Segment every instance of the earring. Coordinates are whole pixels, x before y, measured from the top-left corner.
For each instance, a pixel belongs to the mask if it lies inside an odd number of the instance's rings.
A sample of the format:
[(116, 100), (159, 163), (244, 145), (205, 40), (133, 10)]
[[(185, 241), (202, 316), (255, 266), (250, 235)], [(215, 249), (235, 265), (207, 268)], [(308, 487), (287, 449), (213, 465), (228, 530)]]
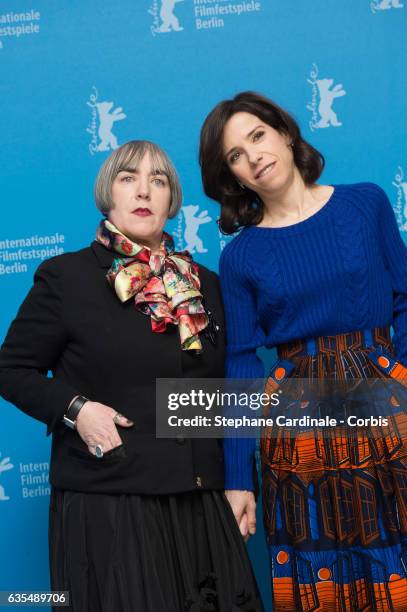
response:
[(242, 190), (246, 189), (245, 188), (245, 187), (241, 182), (236, 179), (237, 183), (241, 189)]

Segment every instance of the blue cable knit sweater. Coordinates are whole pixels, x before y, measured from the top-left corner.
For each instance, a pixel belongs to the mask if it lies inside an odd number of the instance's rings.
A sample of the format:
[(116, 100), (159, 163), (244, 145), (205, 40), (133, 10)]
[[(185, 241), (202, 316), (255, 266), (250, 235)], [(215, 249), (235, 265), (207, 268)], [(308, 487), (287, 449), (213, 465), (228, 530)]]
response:
[[(263, 346), (270, 348), (291, 341), (372, 328), (392, 324), (394, 332), (393, 341), (398, 360), (407, 366), (407, 249), (400, 235), (391, 205), (385, 193), (379, 186), (369, 183), (337, 185), (327, 204), (310, 218), (290, 226), (279, 228), (246, 227), (224, 248), (220, 261), (220, 274), (227, 324), (227, 376), (231, 378), (261, 378), (265, 375), (263, 365), (256, 353), (257, 348)], [(227, 489), (253, 490), (253, 463), (255, 440), (228, 438), (224, 441)]]

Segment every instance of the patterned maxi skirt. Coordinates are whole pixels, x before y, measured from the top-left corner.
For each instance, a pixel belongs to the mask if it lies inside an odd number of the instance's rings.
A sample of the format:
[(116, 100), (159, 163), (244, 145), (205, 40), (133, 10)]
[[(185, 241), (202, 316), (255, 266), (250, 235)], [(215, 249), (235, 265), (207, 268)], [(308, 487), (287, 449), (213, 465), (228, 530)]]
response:
[[(331, 380), (346, 386), (365, 384), (356, 379), (369, 379), (366, 384), (382, 384), (379, 407), (356, 401), (351, 405), (331, 400), (332, 396), (325, 395), (325, 401), (296, 401), (297, 411), (322, 416), (321, 406), (330, 406), (331, 417), (346, 416), (350, 412), (356, 417), (374, 412), (387, 413), (387, 424), (360, 427), (350, 426), (345, 418), (340, 418), (336, 427), (303, 426), (293, 429), (272, 425), (265, 430), (261, 442), (264, 521), (271, 563), (273, 612), (290, 611), (397, 611), (407, 611), (407, 391), (407, 370), (395, 360), (388, 327), (371, 330), (324, 337), (306, 341), (298, 341), (278, 347), (279, 360), (271, 370), (266, 387), (269, 393), (279, 389), (283, 400), (285, 386), (292, 390), (297, 382)], [(288, 409), (283, 403), (268, 410), (269, 417)]]

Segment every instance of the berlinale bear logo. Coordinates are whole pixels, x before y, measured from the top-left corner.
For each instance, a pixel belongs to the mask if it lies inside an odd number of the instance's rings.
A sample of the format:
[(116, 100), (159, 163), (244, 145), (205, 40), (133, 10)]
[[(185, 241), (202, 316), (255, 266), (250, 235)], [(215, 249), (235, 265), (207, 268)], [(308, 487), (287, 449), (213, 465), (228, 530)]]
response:
[(202, 241), (198, 235), (198, 230), (201, 225), (209, 222), (213, 219), (208, 214), (207, 210), (202, 211), (196, 216), (200, 206), (194, 205), (189, 205), (182, 208), (185, 221), (185, 228), (184, 239), (186, 244), (185, 248), (191, 253), (206, 253), (208, 250), (204, 246)]
[(184, 0), (161, 0), (161, 7), (158, 9), (158, 0), (154, 0), (153, 4), (148, 11), (153, 17), (153, 24), (151, 27), (151, 31), (152, 35), (171, 32), (178, 32), (184, 30), (174, 12), (175, 8), (175, 5)]
[(89, 146), (89, 150), (92, 155), (98, 152), (102, 152), (117, 149), (119, 145), (117, 138), (112, 130), (115, 122), (125, 119), (126, 115), (121, 106), (114, 108), (114, 102), (110, 101), (98, 101), (98, 93), (97, 88), (93, 86), (91, 94), (87, 104), (91, 109), (92, 114), (90, 123), (87, 128), (87, 132), (92, 136)]
[(198, 231), (201, 225), (211, 222), (213, 217), (210, 217), (207, 210), (204, 210), (197, 214), (199, 210), (199, 205), (186, 205), (181, 208), (183, 215), (178, 215), (178, 222), (177, 229), (173, 232), (176, 242), (177, 250), (188, 250), (191, 254), (196, 253), (207, 253), (208, 249), (204, 245), (203, 241), (198, 235)]
[(372, 12), (387, 10), (394, 8), (396, 9), (403, 8), (404, 4), (401, 3), (400, 0), (373, 0), (373, 2), (371, 2), (371, 8)]
[(342, 84), (337, 84), (333, 87), (334, 79), (330, 78), (317, 78), (319, 72), (317, 64), (314, 64), (309, 77), (306, 81), (312, 85), (312, 101), (307, 105), (307, 109), (312, 112), (312, 118), (309, 124), (311, 130), (331, 127), (338, 127), (342, 126), (335, 111), (332, 108), (335, 98), (346, 96), (346, 92), (343, 88)]
[(396, 174), (395, 179), (392, 184), (397, 190), (397, 201), (394, 209), (398, 224), (401, 231), (407, 231), (407, 181), (405, 180), (403, 168), (399, 166)]
[(111, 110), (115, 104), (112, 102), (101, 102), (96, 104), (99, 116), (100, 123), (98, 133), (100, 140), (98, 147), (98, 151), (105, 151), (117, 149), (119, 145), (116, 137), (112, 132), (112, 127), (115, 122), (126, 118), (126, 116), (122, 111), (122, 107), (117, 107), (111, 113)]
[[(10, 463), (10, 457), (6, 457), (1, 460), (0, 461), (0, 474), (13, 468), (13, 464)], [(0, 485), (0, 501), (6, 501), (10, 499), (10, 497), (6, 495), (4, 487)], [(1, 453), (0, 456), (1, 458)]]

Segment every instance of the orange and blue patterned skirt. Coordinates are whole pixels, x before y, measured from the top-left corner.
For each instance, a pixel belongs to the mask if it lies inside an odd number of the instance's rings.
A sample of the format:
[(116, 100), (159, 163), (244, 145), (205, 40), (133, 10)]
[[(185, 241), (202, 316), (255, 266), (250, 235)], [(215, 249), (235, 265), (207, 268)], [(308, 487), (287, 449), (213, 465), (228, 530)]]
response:
[[(263, 434), (261, 445), (264, 521), (271, 563), (273, 612), (292, 611), (379, 611), (407, 611), (407, 370), (395, 360), (388, 327), (324, 337), (282, 345), (278, 349), (279, 361), (272, 369), (267, 380), (266, 391), (271, 393), (279, 389), (283, 399), (286, 384), (293, 386), (295, 379), (312, 381), (328, 379), (345, 384), (354, 379), (376, 379), (400, 393), (391, 393), (379, 402), (383, 424), (361, 427), (350, 426), (345, 416), (351, 411), (355, 417), (368, 417), (369, 407), (361, 402), (331, 404), (331, 417), (339, 417), (337, 427), (303, 426), (291, 429), (273, 424)], [(295, 405), (310, 416), (321, 415), (321, 403), (301, 401)], [(285, 411), (284, 403), (269, 409), (268, 416), (280, 415)]]

